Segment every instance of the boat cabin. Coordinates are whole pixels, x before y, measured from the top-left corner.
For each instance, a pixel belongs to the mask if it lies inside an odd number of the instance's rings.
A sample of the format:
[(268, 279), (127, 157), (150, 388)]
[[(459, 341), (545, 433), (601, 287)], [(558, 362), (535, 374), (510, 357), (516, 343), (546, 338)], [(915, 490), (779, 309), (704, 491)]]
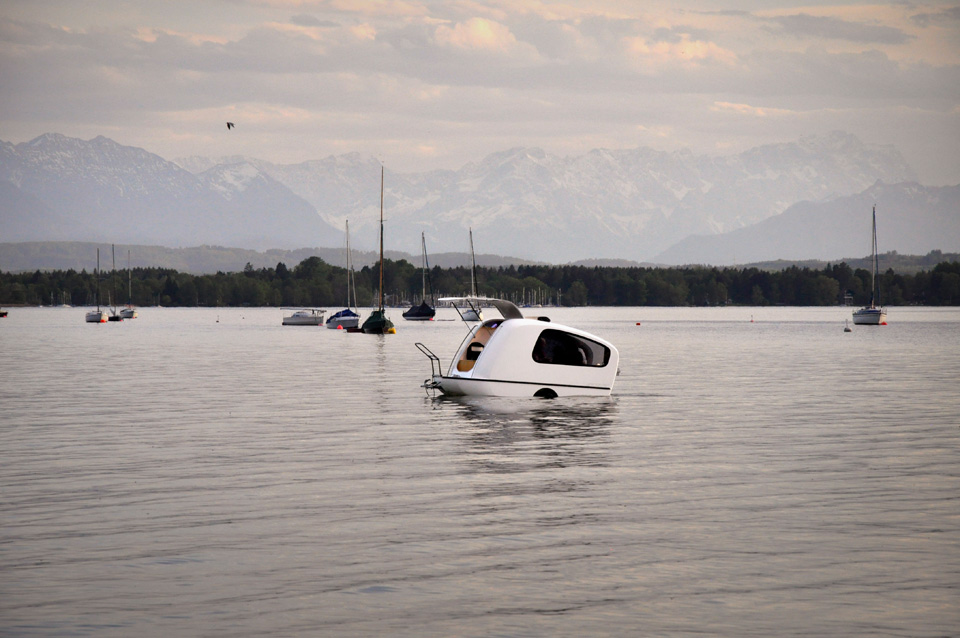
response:
[(551, 322), (547, 317), (524, 318), (515, 305), (501, 300), (489, 300), (505, 317), (501, 319), (489, 319), (471, 329), (452, 361), (446, 375), (440, 375), (438, 370), (427, 383), (447, 394), (458, 395), (534, 396), (610, 395), (618, 371), (619, 353), (613, 345), (587, 332)]

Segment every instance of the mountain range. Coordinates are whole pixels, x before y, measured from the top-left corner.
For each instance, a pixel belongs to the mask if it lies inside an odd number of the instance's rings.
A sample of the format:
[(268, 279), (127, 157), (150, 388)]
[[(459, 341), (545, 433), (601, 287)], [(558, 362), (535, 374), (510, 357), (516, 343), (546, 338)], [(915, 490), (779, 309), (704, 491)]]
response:
[[(786, 247), (803, 258), (859, 255), (869, 239), (856, 224), (830, 230), (836, 242), (827, 241), (820, 231), (831, 217), (868, 215), (872, 197), (883, 194), (892, 205), (902, 201), (891, 193), (902, 192), (912, 207), (909, 237), (891, 232), (881, 249), (920, 252), (958, 249), (956, 198), (946, 189), (932, 189), (913, 183), (914, 173), (894, 147), (867, 145), (852, 135), (837, 132), (724, 156), (698, 156), (688, 151), (664, 152), (650, 149), (596, 150), (579, 156), (559, 157), (534, 148), (518, 148), (494, 154), (458, 169), (409, 174), (386, 170), (384, 211), (386, 248), (417, 254), (422, 231), (431, 253), (468, 251), (468, 229), (473, 229), (477, 251), (559, 264), (588, 259), (651, 260), (664, 263), (728, 263), (753, 259), (738, 242), (757, 245), (757, 259), (783, 258)], [(179, 246), (210, 244), (259, 250), (342, 246), (344, 221), (350, 220), (351, 242), (360, 249), (375, 248), (379, 226), (380, 164), (375, 158), (352, 153), (294, 164), (278, 164), (247, 157), (165, 159), (139, 148), (124, 146), (101, 136), (87, 142), (54, 133), (18, 145), (0, 141), (0, 234), (5, 242), (62, 240)], [(811, 216), (813, 233), (798, 232), (804, 216)], [(773, 221), (789, 212), (790, 223)]]

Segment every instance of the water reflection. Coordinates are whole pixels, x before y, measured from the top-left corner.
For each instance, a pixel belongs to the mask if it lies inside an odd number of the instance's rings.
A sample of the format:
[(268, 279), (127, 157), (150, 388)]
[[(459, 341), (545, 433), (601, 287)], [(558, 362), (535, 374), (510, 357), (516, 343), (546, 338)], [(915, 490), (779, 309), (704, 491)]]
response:
[(612, 444), (612, 427), (617, 418), (618, 410), (616, 399), (576, 398), (547, 400), (464, 397), (439, 397), (433, 400), (435, 410), (450, 410), (465, 448), (463, 457), (471, 470), (498, 473), (509, 473), (582, 466), (605, 466), (609, 464), (609, 449)]

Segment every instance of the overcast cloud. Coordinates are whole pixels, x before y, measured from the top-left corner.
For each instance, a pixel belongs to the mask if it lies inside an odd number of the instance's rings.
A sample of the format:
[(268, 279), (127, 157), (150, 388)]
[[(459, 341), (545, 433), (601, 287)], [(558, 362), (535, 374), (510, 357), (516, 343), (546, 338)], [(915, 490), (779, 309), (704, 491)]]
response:
[(396, 171), (459, 167), (497, 150), (533, 145), (558, 154), (578, 154), (594, 148), (650, 147), (720, 154), (842, 128), (869, 143), (896, 145), (928, 185), (960, 184), (960, 8), (954, 3), (740, 3), (734, 7), (710, 1), (682, 5), (622, 1), (466, 0), (462, 1), (372, 0), (234, 0), (215, 2), (6, 0), (0, 10), (0, 139), (21, 143), (48, 131), (87, 139), (100, 134), (168, 157), (244, 154), (287, 164), (352, 151), (374, 154)]

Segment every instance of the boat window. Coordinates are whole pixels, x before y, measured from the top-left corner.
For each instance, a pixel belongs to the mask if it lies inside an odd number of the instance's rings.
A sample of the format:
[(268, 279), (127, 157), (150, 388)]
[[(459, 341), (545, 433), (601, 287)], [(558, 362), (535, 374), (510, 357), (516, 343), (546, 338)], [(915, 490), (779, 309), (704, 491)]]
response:
[(610, 356), (610, 349), (592, 340), (558, 330), (548, 329), (541, 332), (535, 345), (532, 354), (533, 360), (539, 363), (562, 365), (599, 367), (607, 366)]
[(484, 347), (484, 344), (477, 342), (472, 342), (468, 347), (465, 358), (467, 360), (476, 360), (479, 356)]

